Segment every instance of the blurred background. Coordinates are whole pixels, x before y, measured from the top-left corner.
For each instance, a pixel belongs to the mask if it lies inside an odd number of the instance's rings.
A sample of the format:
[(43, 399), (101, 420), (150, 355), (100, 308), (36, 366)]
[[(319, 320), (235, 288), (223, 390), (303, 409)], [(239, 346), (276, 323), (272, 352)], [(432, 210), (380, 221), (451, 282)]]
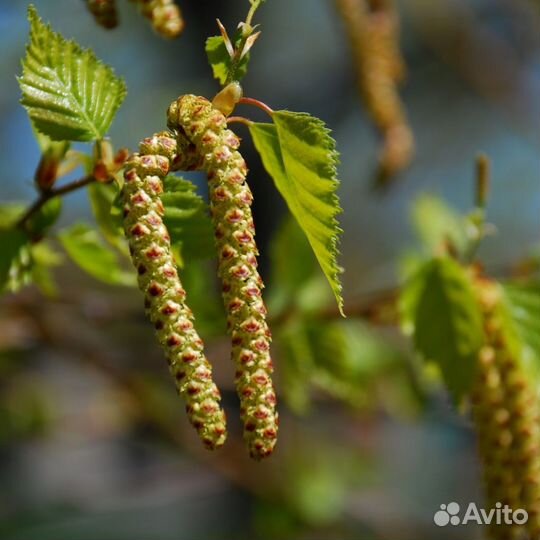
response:
[[(204, 450), (190, 428), (143, 310), (138, 290), (99, 284), (66, 260), (54, 271), (59, 290), (50, 299), (33, 286), (0, 299), (0, 538), (7, 540), (219, 540), (224, 539), (372, 540), (448, 539), (462, 537), (463, 528), (436, 528), (432, 517), (442, 503), (482, 501), (474, 439), (467, 418), (458, 414), (434, 376), (422, 369), (395, 325), (387, 325), (386, 301), (392, 299), (407, 258), (429, 246), (429, 235), (447, 205), (463, 213), (473, 206), (475, 156), (482, 151), (492, 159), (492, 189), (488, 214), (497, 231), (483, 243), (479, 254), (491, 275), (506, 277), (517, 264), (538, 252), (540, 223), (540, 6), (536, 0), (401, 0), (398, 4), (401, 26), (401, 45), (408, 73), (401, 92), (417, 145), (414, 162), (383, 191), (372, 188), (380, 140), (359, 97), (351, 48), (333, 0), (268, 0), (255, 17), (263, 32), (254, 49), (243, 91), (277, 109), (304, 110), (323, 119), (332, 129), (341, 155), (342, 255), (346, 320), (338, 319), (328, 289), (254, 151), (245, 127), (238, 127), (255, 197), (254, 212), (275, 342), (274, 353), (280, 401), (281, 428), (276, 455), (261, 464), (250, 461), (243, 445), (224, 321), (211, 262), (186, 267), (184, 277), (223, 393), (231, 432), (227, 446), (213, 455)], [(179, 0), (187, 28), (175, 42), (158, 37), (127, 1), (118, 0), (121, 23), (113, 32), (97, 27), (81, 0), (34, 0), (40, 15), (61, 33), (92, 49), (126, 79), (129, 93), (109, 133), (116, 147), (135, 148), (140, 139), (164, 128), (167, 104), (185, 92), (211, 97), (219, 90), (204, 55), (204, 39), (217, 33), (216, 16), (232, 31), (248, 10), (248, 0)], [(34, 198), (33, 175), (40, 156), (16, 81), (27, 38), (26, 2), (0, 0), (0, 118), (0, 202), (29, 202)], [(67, 197), (60, 226), (93, 219), (85, 191)], [(242, 114), (265, 121), (258, 110), (243, 109)], [(467, 538), (481, 538), (481, 530), (471, 526)], [(204, 195), (204, 178), (192, 175)]]

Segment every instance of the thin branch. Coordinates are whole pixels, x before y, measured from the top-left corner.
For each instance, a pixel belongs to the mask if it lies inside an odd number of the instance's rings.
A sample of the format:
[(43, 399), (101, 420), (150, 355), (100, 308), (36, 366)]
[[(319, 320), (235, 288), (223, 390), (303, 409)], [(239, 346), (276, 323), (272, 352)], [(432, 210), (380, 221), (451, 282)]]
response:
[(246, 26), (247, 25), (252, 25), (253, 18), (257, 9), (259, 8), (261, 4), (261, 0), (254, 0), (251, 6), (245, 21)]
[[(367, 320), (372, 324), (380, 326), (396, 326), (398, 323), (397, 301), (399, 292), (398, 288), (394, 288), (383, 289), (366, 294), (359, 298), (350, 301), (346, 303), (345, 310), (347, 317), (359, 318)], [(341, 319), (341, 314), (337, 304), (330, 304), (309, 314), (310, 317), (316, 318), (322, 320), (330, 320)], [(300, 314), (293, 309), (283, 311), (276, 316), (268, 318), (271, 326), (281, 326)]]
[(227, 119), (227, 124), (238, 123), (244, 124), (245, 125), (249, 127), (254, 123), (248, 119), (245, 118), (240, 116), (233, 116), (228, 118)]
[(264, 103), (256, 99), (247, 97), (242, 97), (239, 101), (238, 103), (251, 105), (259, 108), (269, 115), (271, 117), (273, 116), (274, 112), (274, 110)]
[(82, 178), (55, 189), (48, 190), (41, 193), (39, 197), (23, 214), (16, 223), (16, 228), (24, 228), (29, 219), (36, 213), (51, 199), (55, 197), (62, 196), (82, 188), (97, 180), (93, 175), (88, 175)]

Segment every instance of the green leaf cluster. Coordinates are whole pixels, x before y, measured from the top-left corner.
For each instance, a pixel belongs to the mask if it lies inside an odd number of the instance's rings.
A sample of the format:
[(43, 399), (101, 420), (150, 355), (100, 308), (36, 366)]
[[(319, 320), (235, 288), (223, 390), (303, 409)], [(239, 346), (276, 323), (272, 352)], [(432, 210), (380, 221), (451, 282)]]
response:
[(298, 413), (304, 413), (310, 408), (313, 390), (318, 390), (355, 408), (366, 409), (383, 406), (390, 412), (402, 416), (407, 413), (412, 414), (419, 406), (418, 397), (412, 394), (406, 356), (393, 346), (385, 342), (382, 336), (366, 327), (361, 320), (326, 320), (318, 318), (299, 318), (292, 321), (277, 334), (277, 345), (281, 353), (280, 373), (284, 396), (289, 406)]
[[(486, 231), (484, 209), (478, 208), (466, 215), (460, 215), (435, 196), (423, 195), (414, 203), (412, 215), (414, 225), (423, 247), (422, 253), (408, 258), (407, 278), (401, 292), (400, 303), (403, 328), (407, 334), (412, 335), (416, 349), (424, 359), (437, 366), (453, 396), (458, 400), (468, 392), (474, 377), (477, 351), (485, 342), (486, 338), (482, 324), (482, 317), (475, 290), (476, 284), (468, 265)], [(502, 301), (497, 308), (505, 343), (512, 355), (532, 377), (538, 377), (540, 368), (540, 286), (535, 281), (527, 283), (506, 282), (502, 288)]]

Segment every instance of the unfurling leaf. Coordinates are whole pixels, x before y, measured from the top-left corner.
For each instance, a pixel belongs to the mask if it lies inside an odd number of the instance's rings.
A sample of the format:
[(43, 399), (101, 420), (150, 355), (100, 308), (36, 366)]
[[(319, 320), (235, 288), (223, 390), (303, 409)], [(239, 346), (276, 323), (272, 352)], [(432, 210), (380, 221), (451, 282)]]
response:
[[(206, 40), (205, 50), (215, 78), (223, 85), (229, 80), (240, 81), (246, 74), (249, 61), (249, 53), (246, 53), (236, 65), (233, 65), (232, 59), (229, 53), (223, 36), (212, 36)], [(238, 44), (241, 38), (239, 33), (233, 43)]]
[(31, 5), (28, 11), (30, 25), (30, 42), (27, 47), (27, 53), (23, 63), (23, 72), (19, 82), (23, 95), (21, 102), (26, 109), (36, 129), (55, 140), (88, 141), (100, 139), (106, 134), (116, 113), (126, 94), (126, 88), (123, 80), (115, 76), (113, 70), (98, 60), (92, 51), (82, 48), (75, 42), (64, 38), (53, 30), (40, 19), (35, 8)]
[(59, 238), (63, 246), (70, 257), (76, 264), (93, 277), (108, 284), (123, 285), (131, 286), (135, 284), (135, 278), (131, 272), (126, 272), (120, 267), (115, 253), (109, 250), (99, 235), (91, 228), (87, 225), (81, 223), (64, 230), (59, 234)]
[(338, 182), (336, 168), (338, 157), (334, 142), (323, 122), (305, 113), (295, 113), (287, 111), (278, 111), (273, 114), (274, 124), (254, 123), (250, 128), (255, 146), (261, 156), (264, 167), (273, 179), (278, 190), (284, 198), (291, 212), (303, 230), (334, 293), (340, 310), (343, 315), (343, 303), (340, 279), (341, 270), (337, 262), (339, 236), (341, 232), (337, 218), (341, 210), (337, 194)]
[(448, 387), (457, 400), (470, 389), (474, 377), (475, 367), (475, 357), (484, 341), (481, 312), (475, 297), (471, 281), (465, 269), (449, 257), (433, 259), (424, 264), (404, 286), (401, 298), (402, 318), (405, 329), (413, 334), (415, 347), (426, 360), (433, 361), (439, 366)]

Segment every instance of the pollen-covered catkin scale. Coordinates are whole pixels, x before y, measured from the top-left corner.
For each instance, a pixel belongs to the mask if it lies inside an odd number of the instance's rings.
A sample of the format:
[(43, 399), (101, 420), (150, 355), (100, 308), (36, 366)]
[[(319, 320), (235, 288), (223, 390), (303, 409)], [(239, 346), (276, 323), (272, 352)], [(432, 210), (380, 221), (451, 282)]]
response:
[(89, 10), (93, 15), (97, 23), (104, 28), (111, 29), (116, 27), (118, 23), (118, 18), (115, 0), (87, 0), (87, 5)]
[[(500, 308), (501, 292), (497, 284), (486, 279), (477, 278), (476, 282), (480, 304), (483, 312), (486, 343), (479, 353), (477, 365), (477, 376), (472, 393), (473, 416), (477, 430), (479, 451), (483, 464), (484, 483), (489, 507), (495, 507), (497, 502), (515, 509), (524, 509), (528, 514), (527, 523), (523, 526), (531, 539), (540, 538), (540, 428), (539, 419), (540, 403), (536, 389), (524, 370), (519, 358), (509, 345), (507, 337), (502, 329), (504, 323)], [(517, 538), (518, 525), (502, 524), (490, 526), (490, 532), (493, 539), (502, 540)]]
[(186, 294), (181, 284), (171, 251), (169, 235), (162, 219), (164, 210), (160, 197), (162, 190), (162, 178), (167, 174), (170, 164), (176, 157), (177, 143), (168, 133), (160, 133), (142, 141), (140, 145), (140, 153), (131, 156), (126, 166), (123, 192), (125, 233), (128, 240), (133, 263), (137, 271), (139, 287), (144, 294), (146, 311), (156, 330), (158, 339), (165, 352), (171, 373), (175, 379), (178, 390), (186, 401), (186, 410), (189, 418), (207, 448), (213, 449), (222, 445), (226, 438), (225, 415), (220, 406), (220, 393), (213, 381), (211, 367), (203, 352), (203, 342), (195, 330), (192, 312), (186, 304)]
[(142, 14), (151, 21), (151, 23), (156, 32), (166, 38), (175, 38), (181, 33), (184, 27), (184, 21), (180, 9), (173, 0), (130, 0), (137, 4)]
[(254, 238), (255, 233), (251, 211), (252, 195), (246, 181), (247, 168), (244, 160), (238, 151), (239, 140), (233, 132), (227, 129), (226, 118), (204, 98), (186, 94), (170, 106), (168, 114), (169, 127), (177, 131), (179, 140), (187, 139), (187, 143), (192, 143), (203, 160), (199, 166), (208, 173), (212, 215), (219, 261), (219, 274), (222, 281), (223, 296), (228, 315), (228, 328), (232, 338), (232, 356), (236, 366), (235, 381), (240, 400), (242, 420), (244, 424), (244, 436), (252, 457), (259, 459), (272, 453), (277, 438), (278, 418), (276, 410), (276, 397), (271, 378), (272, 366), (270, 355), (270, 334), (266, 321), (266, 309), (262, 299), (263, 284), (257, 269), (257, 249)]

